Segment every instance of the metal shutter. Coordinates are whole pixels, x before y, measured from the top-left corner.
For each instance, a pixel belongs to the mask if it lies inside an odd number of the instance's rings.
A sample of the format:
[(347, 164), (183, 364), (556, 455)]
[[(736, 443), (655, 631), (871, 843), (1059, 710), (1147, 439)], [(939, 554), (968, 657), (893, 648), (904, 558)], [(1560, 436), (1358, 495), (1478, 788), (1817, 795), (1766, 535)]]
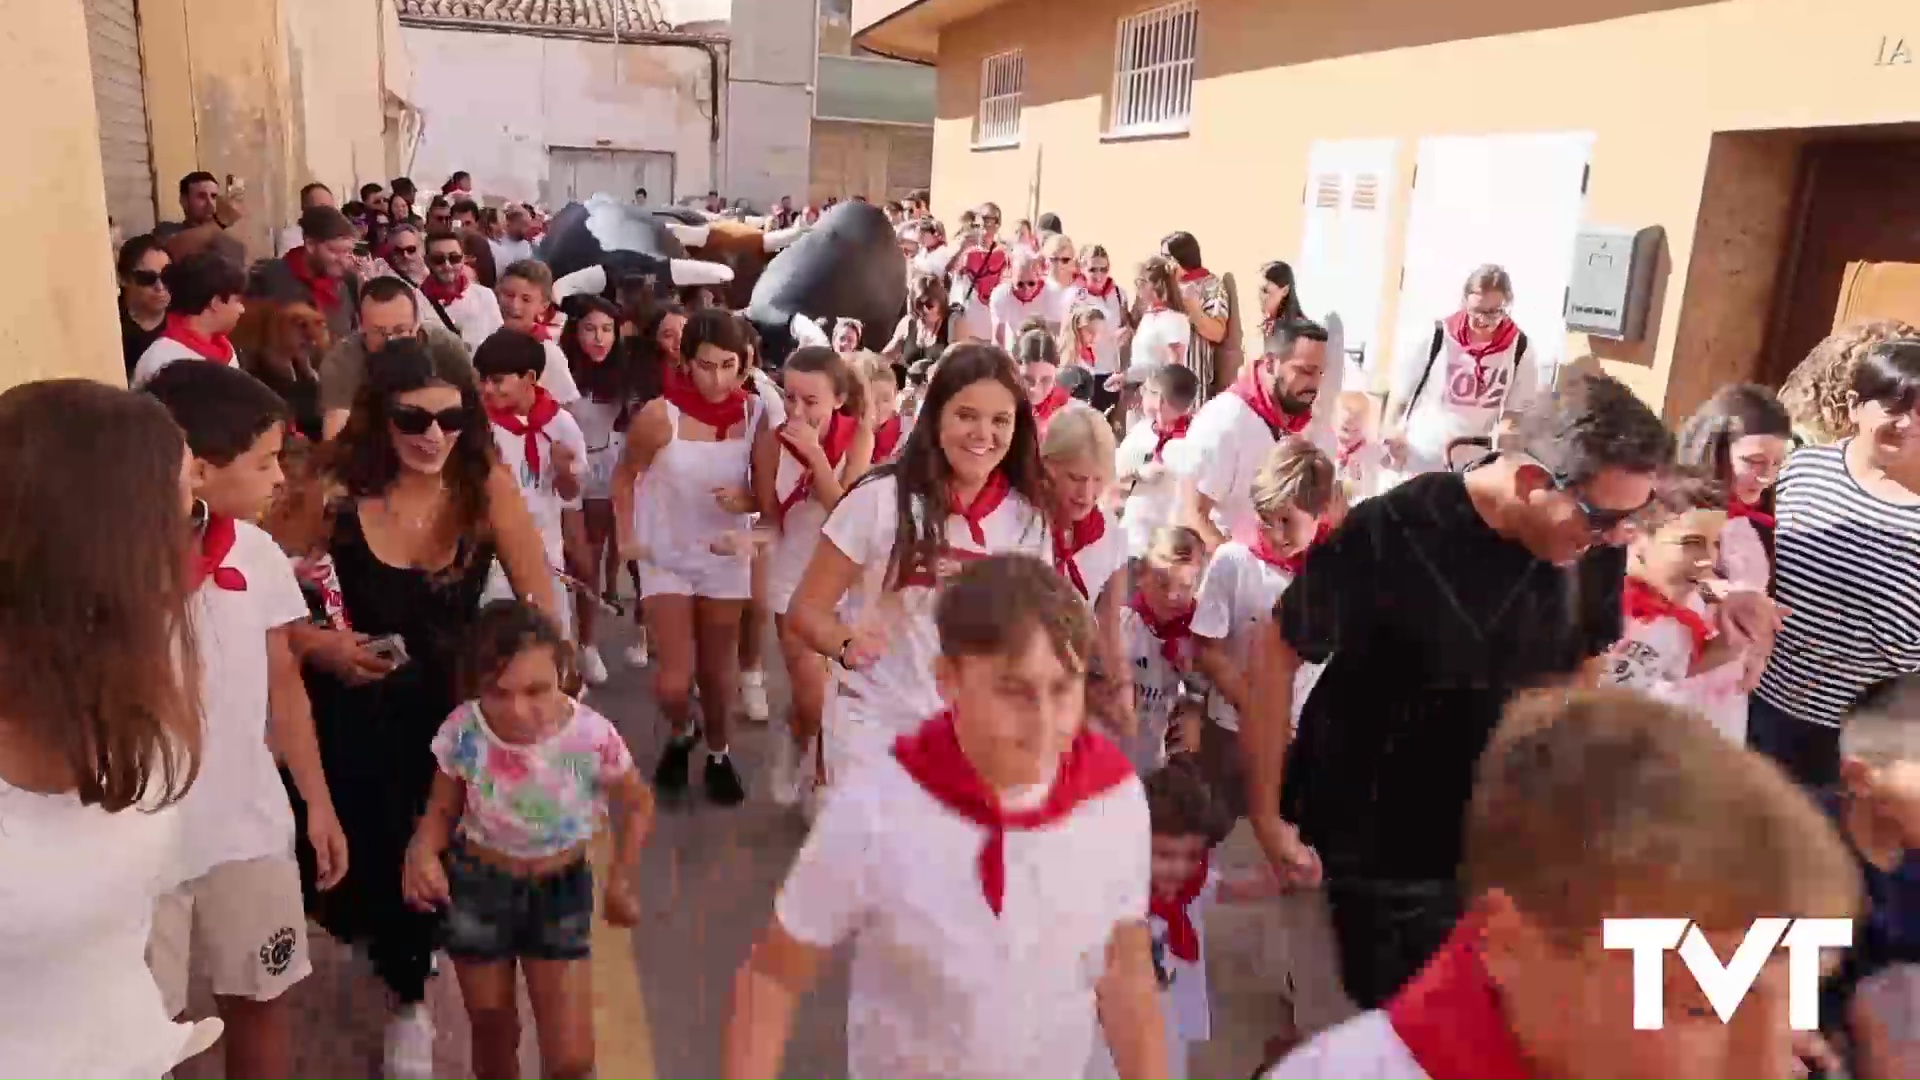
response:
[(107, 206), (124, 237), (149, 231), (155, 224), (155, 192), (141, 63), (136, 0), (84, 0)]

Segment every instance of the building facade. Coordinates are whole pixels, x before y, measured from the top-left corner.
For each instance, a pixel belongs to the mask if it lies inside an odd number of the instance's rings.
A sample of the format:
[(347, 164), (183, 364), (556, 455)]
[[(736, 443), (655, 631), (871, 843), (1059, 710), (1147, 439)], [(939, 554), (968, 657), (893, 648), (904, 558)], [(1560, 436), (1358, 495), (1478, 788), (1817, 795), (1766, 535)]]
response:
[(873, 200), (898, 199), (930, 184), (936, 80), (932, 68), (880, 56), (852, 43), (852, 0), (820, 0), (818, 38), (807, 200), (819, 205), (827, 199), (864, 195)]
[[(947, 219), (984, 199), (1001, 203), (1009, 221), (1054, 210), (1076, 241), (1102, 241), (1125, 269), (1176, 228), (1196, 234), (1213, 269), (1236, 273), (1244, 309), (1253, 310), (1260, 264), (1279, 257), (1295, 264), (1307, 309), (1340, 311), (1353, 349), (1374, 373), (1454, 306), (1466, 270), (1483, 261), (1506, 263), (1516, 276), (1515, 313), (1532, 338), (1566, 360), (1591, 355), (1670, 415), (1681, 415), (1726, 380), (1776, 383), (1839, 318), (1920, 307), (1896, 285), (1860, 293), (1843, 285), (1884, 268), (1880, 282), (1913, 280), (1894, 271), (1920, 261), (1919, 201), (1920, 9), (1906, 0), (1340, 0), (853, 0), (854, 42), (886, 55), (935, 65), (938, 79), (933, 165), (935, 211)], [(1646, 332), (1634, 341), (1567, 332), (1565, 314), (1580, 232), (1593, 226), (1658, 231)]]

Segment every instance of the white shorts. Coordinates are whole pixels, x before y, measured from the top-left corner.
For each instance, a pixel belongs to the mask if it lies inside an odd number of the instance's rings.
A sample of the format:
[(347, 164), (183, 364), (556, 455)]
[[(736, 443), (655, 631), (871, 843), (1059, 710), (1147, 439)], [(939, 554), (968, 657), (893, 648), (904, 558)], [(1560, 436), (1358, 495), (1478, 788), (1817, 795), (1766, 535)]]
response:
[(298, 864), (291, 854), (222, 863), (157, 900), (146, 957), (170, 1016), (179, 1016), (187, 1009), (189, 976), (195, 969), (209, 977), (214, 995), (271, 1002), (312, 971)]
[(749, 600), (752, 593), (752, 565), (749, 559), (729, 556), (712, 556), (689, 564), (685, 562), (670, 569), (643, 560), (639, 565), (641, 596), (685, 596), (721, 600)]

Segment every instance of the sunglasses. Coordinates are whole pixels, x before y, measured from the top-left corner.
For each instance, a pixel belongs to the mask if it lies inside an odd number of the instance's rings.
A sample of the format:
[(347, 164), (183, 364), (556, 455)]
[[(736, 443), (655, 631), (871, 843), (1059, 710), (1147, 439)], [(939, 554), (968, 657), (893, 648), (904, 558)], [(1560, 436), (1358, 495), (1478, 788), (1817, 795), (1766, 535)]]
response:
[(1054, 265), (1072, 265), (1077, 261), (1076, 258), (1069, 256), (1062, 256), (1051, 259)]
[(464, 262), (465, 256), (461, 254), (440, 253), (428, 256), (427, 262), (433, 266), (455, 266), (460, 265)]
[(404, 247), (396, 246), (392, 249), (396, 254), (409, 257), (419, 254), (420, 249), (418, 245)]
[(1527, 455), (1526, 460), (1531, 461), (1546, 472), (1555, 489), (1572, 500), (1585, 519), (1594, 539), (1601, 541), (1641, 514), (1652, 501), (1652, 496), (1640, 506), (1624, 509), (1597, 507), (1591, 504), (1568, 477), (1551, 469), (1537, 459)]
[(421, 436), (437, 425), (442, 432), (448, 434), (457, 434), (467, 426), (471, 416), (465, 406), (457, 406), (435, 412), (413, 405), (394, 405), (389, 411), (389, 421), (399, 433), (409, 436)]
[(129, 280), (134, 284), (141, 287), (151, 288), (161, 284), (161, 272), (152, 270), (136, 269), (129, 273)]

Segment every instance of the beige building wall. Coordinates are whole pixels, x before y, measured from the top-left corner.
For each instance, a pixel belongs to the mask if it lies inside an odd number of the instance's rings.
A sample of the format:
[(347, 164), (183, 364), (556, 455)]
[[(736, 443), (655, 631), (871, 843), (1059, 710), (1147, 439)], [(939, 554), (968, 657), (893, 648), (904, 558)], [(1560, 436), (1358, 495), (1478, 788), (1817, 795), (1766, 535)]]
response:
[(51, 377), (78, 376), (120, 383), (124, 378), (115, 305), (115, 292), (86, 29), (80, 0), (0, 0), (0, 51), (9, 61), (0, 67), (0, 96), (14, 106), (0, 111), (0, 144), (12, 148), (13, 160), (0, 174), (0, 234), (6, 237), (11, 272), (0, 294), (0, 387)]
[[(1417, 143), (1422, 136), (1583, 130), (1596, 133), (1586, 217), (1594, 223), (1665, 226), (1670, 254), (1648, 341), (1634, 346), (1571, 337), (1567, 357), (1593, 351), (1648, 400), (1664, 402), (1673, 373), (1683, 291), (1712, 286), (1691, 273), (1703, 189), (1715, 132), (1920, 121), (1920, 64), (1880, 64), (1883, 38), (1901, 39), (1920, 52), (1920, 9), (1909, 0), (1484, 0), (1200, 0), (1199, 62), (1190, 135), (1127, 141), (1102, 140), (1113, 71), (1116, 19), (1155, 5), (1141, 0), (1015, 0), (943, 28), (939, 37), (939, 110), (934, 153), (934, 210), (946, 220), (983, 199), (1000, 202), (1010, 221), (1045, 209), (1059, 212), (1075, 241), (1106, 243), (1123, 269), (1152, 250), (1159, 237), (1178, 227), (1197, 234), (1213, 270), (1235, 272), (1251, 311), (1258, 265), (1269, 258), (1294, 258), (1299, 248), (1308, 147), (1318, 139), (1398, 138), (1402, 149), (1383, 289), (1396, 294)], [(1013, 46), (1025, 50), (1023, 139), (1015, 148), (978, 151), (970, 147), (982, 57)], [(1390, 350), (1396, 297), (1387, 295), (1377, 339)], [(1737, 172), (1737, 150), (1723, 150), (1716, 173)]]

